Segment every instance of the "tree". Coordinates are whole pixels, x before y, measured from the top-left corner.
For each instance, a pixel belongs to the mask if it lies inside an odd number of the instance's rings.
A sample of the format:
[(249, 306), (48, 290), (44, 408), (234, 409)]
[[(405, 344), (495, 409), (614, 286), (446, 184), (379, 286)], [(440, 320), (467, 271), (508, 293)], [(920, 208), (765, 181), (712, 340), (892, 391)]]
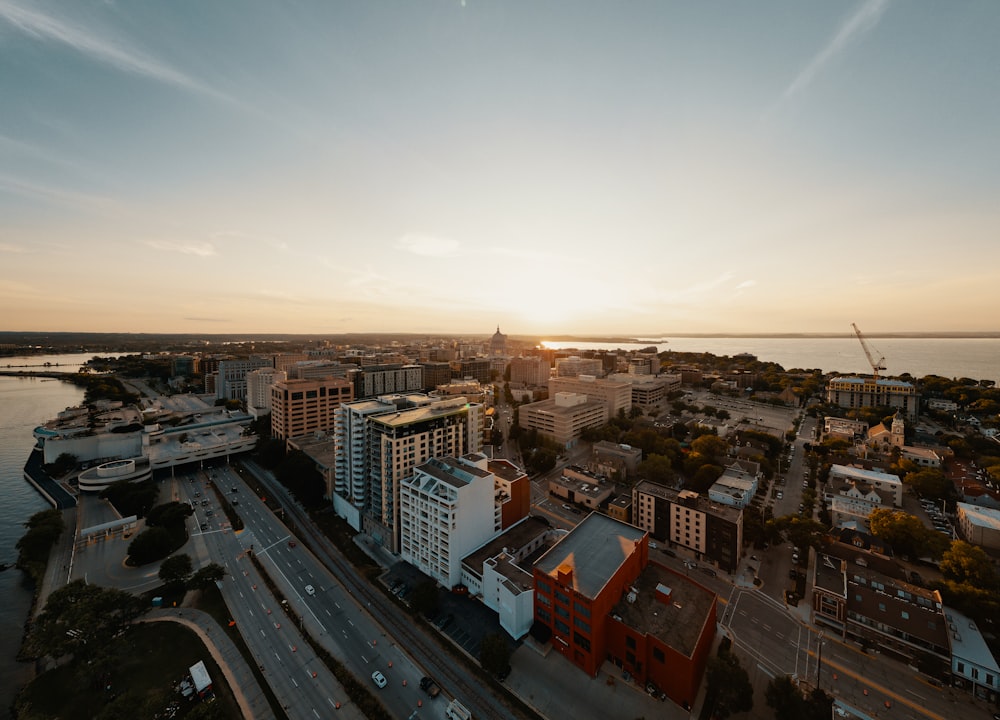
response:
[(68, 654), (74, 654), (85, 658), (95, 656), (120, 633), (126, 631), (133, 620), (143, 612), (142, 600), (122, 591), (88, 584), (81, 579), (71, 582), (51, 594), (42, 612), (31, 628), (27, 644), (28, 650), (36, 657), (61, 657)]
[(895, 551), (914, 557), (922, 557), (927, 553), (930, 546), (929, 534), (938, 534), (924, 526), (922, 522), (915, 516), (900, 510), (893, 510), (889, 508), (877, 508), (869, 515), (869, 526), (872, 534), (888, 543)]
[(991, 560), (981, 548), (960, 540), (956, 540), (951, 543), (951, 547), (943, 554), (940, 564), (940, 568), (945, 577), (960, 583), (969, 583), (975, 587), (985, 590), (991, 590), (997, 587), (997, 575)]
[(198, 590), (203, 590), (224, 578), (226, 574), (225, 568), (217, 563), (210, 563), (195, 572), (188, 581), (188, 587)]
[(799, 720), (805, 715), (805, 702), (800, 691), (789, 676), (783, 675), (771, 680), (765, 691), (766, 704), (773, 709), (775, 720)]
[(708, 459), (717, 459), (725, 456), (728, 450), (727, 442), (716, 435), (710, 434), (706, 434), (700, 436), (691, 443), (691, 450), (696, 453)]
[(753, 689), (746, 671), (741, 665), (737, 657), (728, 651), (721, 648), (719, 654), (709, 659), (707, 669), (706, 706), (712, 708), (712, 714), (717, 718), (724, 720), (734, 713), (747, 712), (753, 708)]
[(156, 561), (168, 555), (175, 547), (169, 531), (162, 527), (150, 527), (136, 535), (130, 544), (127, 551), (130, 563), (137, 565), (141, 565)]
[(673, 470), (671, 460), (667, 457), (663, 455), (651, 454), (637, 466), (636, 472), (639, 477), (663, 485), (671, 485), (674, 480), (675, 474)]
[(425, 615), (431, 615), (436, 611), (439, 605), (438, 588), (436, 583), (432, 580), (427, 579), (422, 581), (415, 585), (410, 596), (410, 604), (415, 612)]
[(163, 561), (160, 567), (158, 575), (160, 580), (169, 587), (179, 588), (185, 586), (191, 577), (192, 571), (192, 564), (191, 557), (186, 554), (178, 554), (169, 557)]
[(480, 648), (480, 662), (483, 669), (494, 676), (504, 674), (509, 666), (511, 651), (505, 636), (500, 633), (491, 633), (484, 636)]
[(954, 488), (951, 482), (940, 469), (933, 468), (926, 468), (906, 474), (904, 482), (912, 487), (920, 496), (935, 499), (946, 499), (953, 494)]

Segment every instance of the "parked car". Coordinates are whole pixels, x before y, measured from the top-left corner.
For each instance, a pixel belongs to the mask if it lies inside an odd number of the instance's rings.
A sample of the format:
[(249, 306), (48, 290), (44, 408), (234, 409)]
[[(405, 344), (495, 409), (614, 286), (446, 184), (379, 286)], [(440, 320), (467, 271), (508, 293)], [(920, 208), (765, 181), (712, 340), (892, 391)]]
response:
[(425, 676), (420, 680), (420, 688), (432, 698), (437, 697), (440, 693), (440, 688), (432, 678)]
[(385, 688), (387, 684), (387, 681), (384, 675), (379, 670), (375, 670), (371, 676), (373, 681), (379, 689)]

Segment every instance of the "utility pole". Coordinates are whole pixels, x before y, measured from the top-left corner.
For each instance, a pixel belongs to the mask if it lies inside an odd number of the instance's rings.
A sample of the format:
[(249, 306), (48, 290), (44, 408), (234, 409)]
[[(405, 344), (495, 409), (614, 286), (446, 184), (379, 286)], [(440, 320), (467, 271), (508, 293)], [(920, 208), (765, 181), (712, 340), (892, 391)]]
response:
[(818, 637), (817, 648), (817, 672), (816, 689), (820, 689), (820, 678), (822, 658), (822, 648), (824, 644), (823, 640), (824, 638), (824, 633), (820, 632)]

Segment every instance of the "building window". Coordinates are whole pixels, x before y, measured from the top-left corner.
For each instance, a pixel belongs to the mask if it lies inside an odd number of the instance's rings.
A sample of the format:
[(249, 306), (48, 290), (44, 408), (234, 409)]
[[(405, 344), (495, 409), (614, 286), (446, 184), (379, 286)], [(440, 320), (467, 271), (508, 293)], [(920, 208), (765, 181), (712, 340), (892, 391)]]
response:
[(570, 632), (569, 626), (565, 623), (558, 619), (555, 619), (555, 626), (556, 630), (563, 634), (568, 636)]
[(908, 620), (909, 618), (909, 613), (905, 611), (901, 611), (901, 616), (903, 620)]
[(591, 631), (590, 625), (581, 618), (576, 616), (574, 619), (574, 625), (581, 630), (589, 634)]
[(886, 607), (885, 603), (881, 603), (881, 601), (878, 605), (879, 609), (881, 612), (885, 612), (886, 611)]
[(568, 596), (558, 590), (556, 590), (554, 594), (555, 598), (560, 602), (567, 605), (569, 604), (569, 600)]
[(547, 624), (551, 622), (551, 614), (546, 610), (542, 608), (537, 608), (536, 613), (539, 619)]
[(626, 662), (635, 667), (636, 659), (635, 654), (631, 652), (626, 652)]
[(653, 659), (661, 663), (665, 662), (665, 653), (660, 649), (655, 647), (652, 650)]
[(590, 608), (577, 601), (574, 601), (574, 609), (576, 613), (585, 617), (590, 618)]
[(550, 585), (544, 581), (538, 580), (536, 582), (536, 586), (539, 591), (547, 594), (551, 594), (552, 590)]
[(556, 614), (564, 618), (569, 619), (569, 614), (568, 609), (562, 606), (557, 604), (554, 609), (555, 609)]
[(965, 670), (963, 662), (958, 662), (956, 663), (957, 673), (962, 674), (963, 674)]
[(634, 637), (630, 636), (626, 636), (626, 647), (634, 650), (636, 647), (636, 641)]
[(551, 607), (551, 599), (546, 596), (540, 594), (536, 594), (536, 597), (539, 603), (548, 607)]

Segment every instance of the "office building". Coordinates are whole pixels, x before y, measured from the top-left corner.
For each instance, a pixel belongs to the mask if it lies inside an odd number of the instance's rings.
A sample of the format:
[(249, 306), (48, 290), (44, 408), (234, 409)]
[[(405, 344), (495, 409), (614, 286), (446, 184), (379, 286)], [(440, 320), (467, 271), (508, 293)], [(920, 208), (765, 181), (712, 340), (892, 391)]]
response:
[(344, 378), (330, 378), (311, 380), (299, 379), (279, 381), (271, 386), (271, 426), (272, 438), (286, 440), (290, 438), (318, 432), (326, 434), (334, 432), (336, 408), (353, 399), (353, 385)]
[(828, 383), (826, 393), (826, 401), (843, 408), (882, 407), (899, 408), (907, 418), (914, 419), (918, 415), (920, 398), (914, 385), (905, 381), (882, 378), (874, 379), (870, 377), (841, 376), (831, 379)]
[(569, 393), (584, 394), (591, 400), (596, 400), (601, 402), (605, 405), (608, 419), (618, 416), (619, 412), (629, 413), (632, 405), (632, 393), (631, 386), (627, 383), (613, 380), (597, 378), (593, 376), (584, 375), (577, 377), (552, 377), (549, 381), (549, 393), (551, 398), (560, 393)]

